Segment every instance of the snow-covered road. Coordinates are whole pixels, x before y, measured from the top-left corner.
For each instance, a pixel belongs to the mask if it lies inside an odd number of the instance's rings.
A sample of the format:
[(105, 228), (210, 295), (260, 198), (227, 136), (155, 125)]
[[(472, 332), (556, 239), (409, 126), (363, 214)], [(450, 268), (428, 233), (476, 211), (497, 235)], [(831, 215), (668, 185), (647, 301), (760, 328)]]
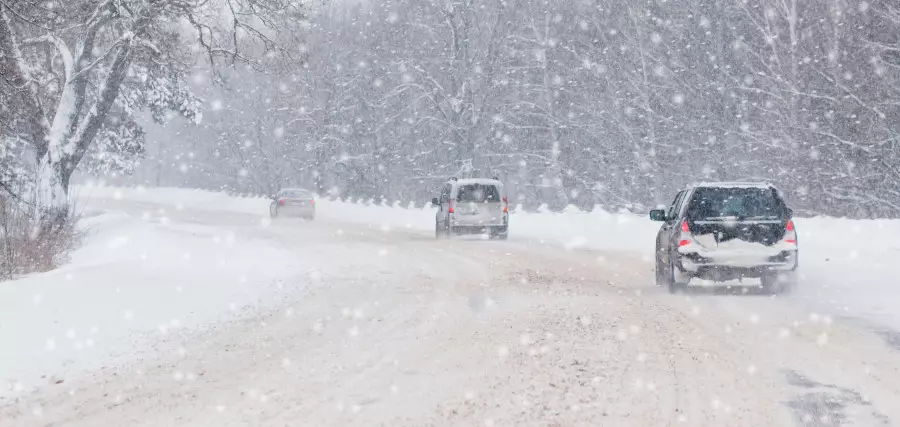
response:
[(430, 233), (415, 227), (393, 227), (321, 211), (316, 223), (288, 220), (269, 221), (258, 214), (212, 205), (200, 206), (94, 197), (86, 208), (97, 228), (70, 267), (0, 286), (0, 379), (10, 383), (0, 396), (0, 425), (240, 425), (343, 426), (347, 425), (622, 426), (872, 426), (900, 424), (900, 342), (881, 329), (821, 312), (804, 295), (772, 297), (751, 292), (701, 289), (675, 297), (652, 285), (652, 264), (640, 253), (542, 245), (536, 239), (514, 238), (505, 243), (469, 237), (436, 242)]

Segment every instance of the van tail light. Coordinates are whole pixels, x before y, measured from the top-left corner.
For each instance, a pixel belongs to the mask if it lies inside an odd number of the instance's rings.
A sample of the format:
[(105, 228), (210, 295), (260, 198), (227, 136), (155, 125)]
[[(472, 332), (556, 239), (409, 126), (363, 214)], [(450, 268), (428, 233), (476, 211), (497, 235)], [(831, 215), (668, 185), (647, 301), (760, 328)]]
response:
[(503, 211), (504, 213), (508, 213), (508, 199), (507, 197), (503, 197), (502, 199), (503, 205)]
[(450, 198), (452, 199), (448, 199), (448, 213), (455, 213), (455, 211), (453, 205), (454, 199)]
[(793, 221), (789, 220), (786, 225), (785, 228), (784, 242), (791, 244), (797, 244), (797, 237)]
[(284, 206), (286, 204), (286, 200), (284, 199), (280, 199), (279, 202), (280, 205)]
[(683, 247), (692, 244), (690, 230), (687, 220), (684, 220), (681, 225), (681, 231), (682, 233), (681, 238), (679, 241), (679, 247)]

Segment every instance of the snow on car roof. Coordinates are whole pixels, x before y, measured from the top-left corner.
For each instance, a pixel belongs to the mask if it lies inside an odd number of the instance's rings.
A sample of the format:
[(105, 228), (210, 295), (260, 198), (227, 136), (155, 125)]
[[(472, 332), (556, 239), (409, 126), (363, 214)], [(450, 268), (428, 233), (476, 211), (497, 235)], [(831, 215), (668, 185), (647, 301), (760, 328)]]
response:
[(312, 194), (312, 192), (306, 189), (300, 188), (284, 188), (279, 191), (279, 193), (291, 193), (308, 194)]
[(459, 179), (455, 181), (451, 180), (450, 182), (455, 182), (459, 184), (471, 184), (494, 185), (503, 185), (500, 181), (494, 179), (478, 178), (467, 178), (465, 179)]
[(707, 187), (730, 188), (774, 188), (774, 186), (767, 182), (700, 182), (702, 183), (692, 185), (695, 187)]

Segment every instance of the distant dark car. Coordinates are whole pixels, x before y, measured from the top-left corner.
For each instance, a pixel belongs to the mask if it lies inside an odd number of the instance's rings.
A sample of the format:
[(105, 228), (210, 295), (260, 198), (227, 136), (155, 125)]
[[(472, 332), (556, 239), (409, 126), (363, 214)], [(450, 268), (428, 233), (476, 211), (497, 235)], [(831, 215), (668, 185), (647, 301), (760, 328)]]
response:
[(792, 218), (792, 213), (775, 187), (766, 183), (705, 183), (689, 187), (679, 192), (670, 208), (650, 211), (651, 220), (663, 222), (656, 239), (656, 284), (667, 287), (673, 293), (688, 286), (692, 277), (720, 282), (748, 278), (759, 278), (763, 288), (773, 293), (788, 291), (794, 284), (794, 273), (798, 266), (798, 247), (797, 234)]
[(302, 189), (288, 189), (281, 190), (272, 197), (272, 202), (270, 206), (270, 214), (272, 218), (283, 216), (291, 216), (302, 217), (309, 220), (314, 220), (316, 211), (315, 208), (315, 200), (314, 196), (310, 191)]

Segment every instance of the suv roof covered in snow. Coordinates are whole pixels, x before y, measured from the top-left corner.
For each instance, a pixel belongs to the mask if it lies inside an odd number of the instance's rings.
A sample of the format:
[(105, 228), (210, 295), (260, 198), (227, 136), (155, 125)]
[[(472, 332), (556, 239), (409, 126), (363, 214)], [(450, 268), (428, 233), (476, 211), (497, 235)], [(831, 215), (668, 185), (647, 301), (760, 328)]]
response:
[(688, 188), (708, 187), (723, 188), (776, 188), (771, 183), (765, 182), (703, 182), (691, 185)]

